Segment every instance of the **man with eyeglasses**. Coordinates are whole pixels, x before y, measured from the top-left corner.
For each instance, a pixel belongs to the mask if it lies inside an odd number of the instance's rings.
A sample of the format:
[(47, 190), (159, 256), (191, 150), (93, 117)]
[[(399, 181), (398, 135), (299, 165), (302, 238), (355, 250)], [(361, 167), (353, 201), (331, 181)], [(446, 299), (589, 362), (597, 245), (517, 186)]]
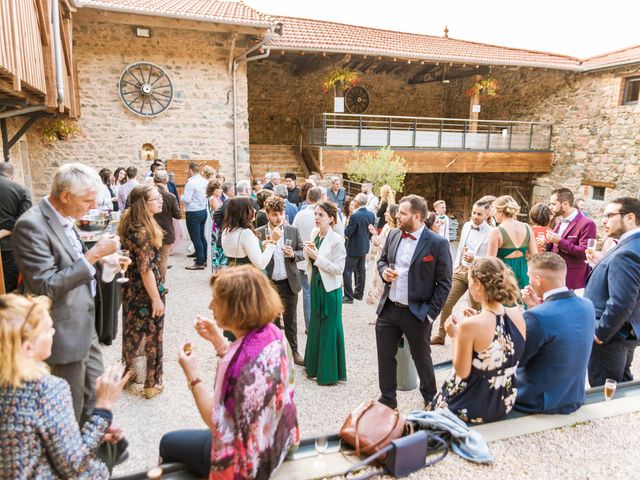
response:
[(603, 385), (608, 377), (619, 382), (634, 380), (630, 370), (634, 352), (640, 341), (640, 200), (632, 197), (622, 197), (613, 201), (606, 207), (603, 217), (604, 232), (611, 237), (620, 237), (616, 246), (603, 255), (588, 278), (584, 296), (594, 303), (596, 314), (596, 325), (593, 345), (588, 367), (589, 382), (591, 386)]

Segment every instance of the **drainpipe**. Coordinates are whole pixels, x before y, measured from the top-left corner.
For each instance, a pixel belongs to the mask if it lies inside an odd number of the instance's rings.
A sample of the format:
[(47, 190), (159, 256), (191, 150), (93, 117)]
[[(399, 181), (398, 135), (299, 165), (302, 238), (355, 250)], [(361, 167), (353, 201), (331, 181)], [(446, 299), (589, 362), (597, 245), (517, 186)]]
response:
[(233, 162), (234, 166), (233, 173), (234, 184), (238, 183), (238, 138), (237, 115), (237, 71), (238, 67), (241, 62), (248, 62), (265, 58), (269, 56), (270, 52), (268, 47), (264, 53), (250, 57), (248, 55), (262, 47), (272, 39), (274, 33), (282, 34), (282, 23), (278, 23), (273, 27), (269, 27), (267, 33), (261, 42), (252, 47), (237, 57), (233, 60), (232, 73), (233, 108), (232, 116), (233, 120)]
[(55, 63), (55, 73), (58, 108), (63, 107), (65, 95), (64, 88), (63, 65), (60, 27), (59, 0), (53, 0), (52, 5), (53, 34)]

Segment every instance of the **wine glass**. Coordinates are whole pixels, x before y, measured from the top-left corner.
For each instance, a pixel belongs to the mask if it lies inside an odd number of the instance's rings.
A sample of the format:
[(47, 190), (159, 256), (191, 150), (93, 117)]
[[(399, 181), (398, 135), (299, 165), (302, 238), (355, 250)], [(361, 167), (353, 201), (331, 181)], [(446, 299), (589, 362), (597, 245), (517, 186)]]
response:
[[(591, 239), (587, 239), (586, 251), (590, 254), (595, 253), (595, 252), (597, 248), (597, 239), (593, 238), (589, 238)], [(589, 261), (590, 260), (586, 260), (585, 263), (589, 264), (592, 266)]]
[(316, 437), (314, 446), (315, 450), (318, 455), (318, 459), (316, 460), (315, 465), (316, 469), (322, 468), (324, 465), (323, 456), (326, 452), (329, 445), (329, 441), (327, 435), (321, 435)]
[(605, 401), (607, 402), (612, 399), (615, 393), (617, 387), (617, 383), (614, 379), (607, 378), (604, 385), (604, 391)]
[(123, 276), (117, 279), (117, 283), (125, 283), (129, 281), (129, 280), (125, 275), (128, 268), (130, 262), (129, 257), (130, 259), (129, 250), (119, 250), (118, 254), (119, 256), (119, 262), (120, 272)]

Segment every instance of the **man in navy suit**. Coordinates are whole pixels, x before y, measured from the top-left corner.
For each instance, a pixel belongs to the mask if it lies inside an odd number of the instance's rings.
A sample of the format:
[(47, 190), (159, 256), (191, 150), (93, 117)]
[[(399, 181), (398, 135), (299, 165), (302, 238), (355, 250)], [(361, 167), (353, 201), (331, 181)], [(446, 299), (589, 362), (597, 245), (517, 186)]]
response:
[(621, 197), (611, 202), (605, 209), (603, 216), (604, 231), (611, 237), (619, 237), (619, 243), (604, 255), (597, 264), (588, 279), (584, 295), (594, 303), (596, 315), (596, 324), (594, 342), (588, 368), (590, 386), (603, 385), (608, 377), (617, 381), (628, 381), (633, 379), (630, 369), (635, 349), (640, 341), (640, 200), (632, 197)]
[[(349, 222), (345, 229), (345, 236), (347, 239), (346, 248), (347, 256), (343, 276), (344, 292), (343, 303), (353, 303), (353, 299), (362, 300), (364, 293), (366, 278), (366, 256), (369, 250), (371, 234), (369, 230), (369, 226), (375, 224), (375, 214), (366, 208), (367, 199), (366, 194), (359, 193), (355, 198), (356, 209), (349, 219)], [(356, 286), (354, 291), (352, 285), (352, 277), (355, 269)]]
[(550, 252), (543, 252), (533, 257), (529, 263), (529, 286), (523, 291), (523, 298), (529, 308), (524, 314), (526, 325), (526, 344), (516, 372), (517, 386), (516, 410), (532, 413), (567, 414), (577, 410), (585, 401), (585, 374), (592, 347), (595, 324), (595, 313), (593, 303), (588, 299), (579, 297), (566, 286), (567, 263), (558, 255)]
[(432, 323), (437, 317), (448, 296), (451, 287), (452, 269), (452, 260), (447, 240), (426, 228), (424, 222), (427, 215), (427, 202), (417, 195), (410, 195), (401, 199), (397, 216), (398, 228), (390, 232), (377, 265), (380, 274), (385, 284), (382, 296), (377, 310), (376, 335), (379, 381), (381, 393), (380, 402), (392, 408), (397, 408), (396, 391), (397, 386), (396, 355), (402, 335), (406, 336), (420, 381), (420, 391), (426, 404), (430, 402), (436, 393), (437, 388), (430, 351), (430, 338)]

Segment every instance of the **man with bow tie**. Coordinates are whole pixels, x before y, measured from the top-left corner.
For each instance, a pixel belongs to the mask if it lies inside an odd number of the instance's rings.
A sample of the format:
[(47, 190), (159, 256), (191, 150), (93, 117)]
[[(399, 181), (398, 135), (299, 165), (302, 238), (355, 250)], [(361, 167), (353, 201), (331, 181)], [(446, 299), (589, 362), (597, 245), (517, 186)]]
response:
[[(491, 227), (485, 222), (490, 214), (490, 203), (475, 202), (472, 208), (471, 220), (465, 223), (463, 227), (453, 267), (454, 270), (451, 291), (441, 311), (438, 334), (431, 337), (431, 345), (444, 345), (446, 334), (444, 326), (445, 322), (449, 317), (458, 301), (468, 291), (468, 268), (475, 257), (482, 257), (486, 255), (488, 238)], [(472, 308), (480, 311), (480, 306), (469, 296), (469, 303)]]
[(574, 207), (574, 195), (568, 188), (560, 188), (552, 192), (549, 204), (551, 211), (554, 216), (562, 215), (562, 219), (553, 232), (546, 232), (546, 249), (561, 256), (567, 264), (567, 271), (566, 284), (569, 289), (583, 289), (590, 270), (586, 260), (586, 252), (587, 240), (596, 238), (597, 229), (595, 223)]
[(611, 237), (619, 237), (618, 244), (602, 256), (587, 281), (584, 296), (594, 303), (596, 315), (596, 325), (593, 345), (588, 367), (589, 383), (593, 386), (603, 385), (608, 377), (619, 382), (633, 380), (630, 369), (635, 349), (640, 343), (640, 200), (630, 197), (622, 197), (611, 202), (605, 209), (603, 217), (604, 232)]
[(376, 335), (379, 381), (381, 393), (380, 402), (392, 408), (396, 408), (397, 366), (395, 358), (401, 338), (405, 334), (420, 380), (420, 388), (425, 404), (431, 401), (437, 390), (430, 349), (431, 324), (438, 315), (449, 293), (451, 286), (452, 263), (448, 241), (426, 228), (424, 222), (427, 215), (427, 203), (421, 196), (410, 195), (401, 199), (397, 216), (398, 228), (390, 232), (378, 263), (378, 270), (385, 284), (382, 296), (377, 310)]

